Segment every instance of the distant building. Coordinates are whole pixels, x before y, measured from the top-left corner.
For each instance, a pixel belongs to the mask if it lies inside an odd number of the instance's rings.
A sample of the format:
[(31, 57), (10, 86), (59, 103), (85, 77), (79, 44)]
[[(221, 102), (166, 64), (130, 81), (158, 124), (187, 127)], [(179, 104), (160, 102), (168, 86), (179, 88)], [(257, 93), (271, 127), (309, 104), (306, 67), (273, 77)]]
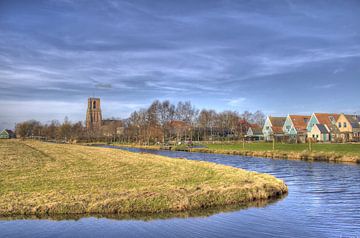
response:
[(0, 139), (9, 139), (16, 138), (16, 136), (14, 132), (12, 130), (4, 129), (4, 130), (0, 132)]
[(124, 130), (123, 123), (121, 120), (111, 119), (104, 119), (106, 120), (102, 120), (102, 122), (101, 131), (103, 135), (108, 137), (111, 136), (119, 136), (124, 134)]
[(275, 139), (280, 139), (284, 136), (283, 127), (286, 120), (286, 117), (276, 117), (268, 116), (263, 127), (263, 129), (264, 139), (268, 141)]
[(307, 125), (309, 121), (311, 116), (301, 115), (288, 115), (284, 124), (283, 129), (284, 132), (286, 136), (288, 136), (290, 140), (294, 140), (302, 142), (305, 142), (307, 137)]
[(350, 141), (359, 142), (360, 140), (360, 116), (358, 115), (352, 115), (340, 114), (340, 115), (336, 123), (336, 125), (338, 128), (340, 132), (340, 138), (345, 142), (352, 142)]
[[(339, 116), (339, 114), (327, 113), (313, 113), (307, 125), (308, 137), (309, 138), (314, 138), (314, 135), (316, 136), (317, 134), (313, 134), (312, 132), (313, 127), (317, 124), (321, 124), (327, 128), (328, 130), (329, 137), (328, 141), (334, 141), (338, 139), (339, 135), (339, 130), (336, 125), (336, 121), (338, 120)], [(325, 140), (321, 140), (319, 141), (323, 141)]]
[(89, 129), (100, 129), (102, 125), (102, 115), (100, 102), (100, 98), (89, 98), (88, 101), (88, 105), (86, 117), (86, 128)]
[(311, 138), (315, 141), (323, 142), (327, 142), (330, 141), (330, 131), (327, 125), (321, 124), (315, 124), (311, 129)]
[(247, 131), (246, 136), (249, 140), (262, 140), (264, 139), (264, 135), (262, 131), (262, 127), (257, 124), (250, 124), (250, 125)]

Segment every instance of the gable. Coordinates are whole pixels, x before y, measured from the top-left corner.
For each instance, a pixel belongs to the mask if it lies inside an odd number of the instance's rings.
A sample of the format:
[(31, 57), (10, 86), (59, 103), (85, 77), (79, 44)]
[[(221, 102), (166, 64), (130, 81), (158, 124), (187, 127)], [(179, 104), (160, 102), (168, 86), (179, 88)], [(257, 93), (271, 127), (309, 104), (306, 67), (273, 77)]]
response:
[(295, 127), (291, 127), (290, 132), (289, 130), (289, 134), (294, 135), (298, 134), (298, 133)]
[(286, 133), (290, 133), (291, 128), (293, 127), (293, 123), (289, 115), (288, 115), (286, 119), (283, 127), (283, 131)]
[(315, 114), (312, 114), (312, 115), (308, 123), (306, 128), (308, 132), (312, 131), (312, 129), (314, 126), (315, 125), (319, 123), (319, 122)]
[(9, 135), (7, 131), (5, 130), (4, 130), (0, 132), (0, 135), (4, 136), (8, 136)]
[(264, 134), (267, 134), (272, 133), (272, 128), (271, 130), (272, 126), (271, 122), (268, 116), (267, 119), (265, 121), (263, 128), (263, 130), (262, 130)]

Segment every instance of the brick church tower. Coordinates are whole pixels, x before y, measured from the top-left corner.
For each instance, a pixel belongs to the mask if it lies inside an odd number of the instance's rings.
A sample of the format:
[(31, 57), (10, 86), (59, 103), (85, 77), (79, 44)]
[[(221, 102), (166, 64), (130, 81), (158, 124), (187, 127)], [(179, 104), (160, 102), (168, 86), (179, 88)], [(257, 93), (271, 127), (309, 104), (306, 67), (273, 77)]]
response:
[(86, 128), (89, 129), (98, 129), (101, 127), (102, 123), (102, 116), (100, 104), (100, 98), (89, 98), (88, 101), (88, 105), (86, 117)]

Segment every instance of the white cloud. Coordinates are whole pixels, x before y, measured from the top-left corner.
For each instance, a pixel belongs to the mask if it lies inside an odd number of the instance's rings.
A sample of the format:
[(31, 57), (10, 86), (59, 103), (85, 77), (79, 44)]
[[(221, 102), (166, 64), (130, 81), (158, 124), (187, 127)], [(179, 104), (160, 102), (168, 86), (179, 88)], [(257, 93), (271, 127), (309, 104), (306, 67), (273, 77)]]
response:
[(325, 84), (316, 86), (313, 88), (320, 89), (330, 89), (335, 87), (337, 85), (333, 83), (328, 83), (330, 84)]
[(245, 101), (246, 101), (246, 98), (242, 97), (237, 98), (229, 99), (226, 100), (228, 105), (234, 107), (243, 106)]

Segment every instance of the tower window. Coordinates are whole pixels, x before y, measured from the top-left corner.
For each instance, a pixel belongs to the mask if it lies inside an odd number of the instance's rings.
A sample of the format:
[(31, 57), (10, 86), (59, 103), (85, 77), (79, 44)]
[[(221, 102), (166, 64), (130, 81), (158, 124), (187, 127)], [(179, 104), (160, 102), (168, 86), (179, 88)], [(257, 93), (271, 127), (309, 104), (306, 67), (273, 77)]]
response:
[(96, 109), (96, 101), (94, 101), (93, 104), (93, 109)]

